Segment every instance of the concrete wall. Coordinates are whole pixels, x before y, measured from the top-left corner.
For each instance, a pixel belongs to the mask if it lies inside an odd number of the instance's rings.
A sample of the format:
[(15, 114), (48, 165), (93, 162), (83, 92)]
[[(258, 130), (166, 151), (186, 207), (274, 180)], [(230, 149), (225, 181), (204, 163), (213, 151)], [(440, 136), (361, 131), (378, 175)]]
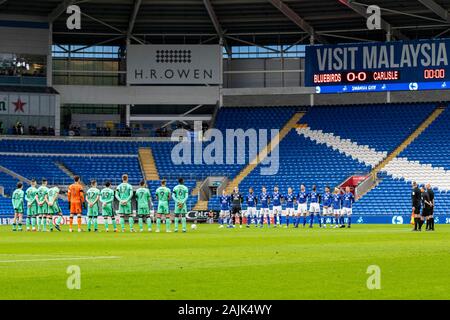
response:
[[(30, 54), (43, 55), (47, 55), (48, 51), (49, 28), (47, 23), (40, 21), (33, 21), (37, 19), (9, 16), (9, 17), (0, 15), (0, 20), (2, 24), (0, 27), (0, 52), (5, 53)], [(21, 19), (26, 19), (25, 21), (21, 21)]]
[(219, 100), (219, 89), (216, 85), (207, 87), (203, 86), (88, 86), (66, 85), (55, 85), (54, 88), (61, 94), (61, 104), (131, 104), (182, 104), (186, 105), (209, 104), (216, 104)]

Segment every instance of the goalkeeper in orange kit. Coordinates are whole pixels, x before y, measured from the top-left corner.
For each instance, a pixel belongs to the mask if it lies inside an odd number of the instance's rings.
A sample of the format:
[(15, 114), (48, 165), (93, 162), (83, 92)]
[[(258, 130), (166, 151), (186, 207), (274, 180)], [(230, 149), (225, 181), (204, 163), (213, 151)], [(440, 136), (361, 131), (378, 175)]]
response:
[(84, 204), (84, 194), (83, 187), (80, 182), (80, 177), (75, 175), (73, 184), (69, 186), (68, 193), (68, 198), (70, 210), (70, 216), (69, 220), (70, 224), (69, 232), (73, 232), (73, 219), (74, 215), (77, 215), (78, 232), (81, 232), (81, 227), (82, 207)]

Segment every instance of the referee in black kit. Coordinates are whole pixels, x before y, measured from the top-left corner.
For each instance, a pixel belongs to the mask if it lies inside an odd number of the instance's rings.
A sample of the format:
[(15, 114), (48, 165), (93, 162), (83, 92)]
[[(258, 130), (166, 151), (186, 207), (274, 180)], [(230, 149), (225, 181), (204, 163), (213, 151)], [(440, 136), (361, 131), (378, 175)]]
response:
[(429, 231), (434, 231), (434, 209), (435, 205), (434, 200), (434, 192), (432, 189), (430, 183), (426, 184), (426, 191), (429, 195), (429, 197), (431, 205), (430, 214), (428, 217), (426, 226), (426, 230)]
[[(429, 218), (432, 214), (432, 203), (430, 198), (430, 194), (422, 185), (421, 190), (422, 213), (422, 215), (423, 219), (427, 220), (427, 231), (429, 231), (429, 221), (428, 223)], [(421, 227), (423, 223), (423, 220), (421, 224), (419, 227), (419, 231), (421, 231)]]
[(412, 184), (412, 194), (411, 192), (412, 207), (414, 222), (414, 229), (411, 231), (419, 231), (419, 229), (421, 229), (423, 222), (421, 219), (420, 211), (421, 207), (421, 192), (415, 180)]

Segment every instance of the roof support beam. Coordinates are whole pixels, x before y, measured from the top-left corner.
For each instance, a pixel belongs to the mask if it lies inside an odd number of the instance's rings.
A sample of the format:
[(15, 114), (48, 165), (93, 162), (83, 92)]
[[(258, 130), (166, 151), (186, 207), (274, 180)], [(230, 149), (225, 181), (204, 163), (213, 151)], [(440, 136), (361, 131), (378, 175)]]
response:
[(447, 22), (450, 22), (449, 14), (447, 10), (432, 0), (417, 0), (421, 3), (426, 7), (429, 9), (438, 16)]
[(221, 42), (225, 47), (227, 53), (230, 58), (231, 58), (232, 53), (231, 49), (227, 43), (225, 38), (224, 37), (224, 32), (221, 26), (210, 1), (211, 0), (203, 0), (204, 5), (212, 22)]
[[(352, 0), (337, 0), (360, 15), (367, 19), (369, 16), (369, 14), (367, 14), (366, 9), (362, 6), (357, 4)], [(398, 30), (394, 30), (390, 24), (383, 19), (381, 17), (381, 28), (387, 32), (387, 33), (391, 33), (391, 35), (398, 39), (403, 40), (408, 40), (408, 38), (399, 31)]]
[(234, 37), (232, 36), (226, 35), (224, 36), (232, 40), (243, 43), (248, 45), (253, 46), (259, 47), (269, 51), (277, 53), (281, 53), (280, 51), (272, 48), (261, 45), (259, 45), (255, 43)]
[(293, 10), (281, 0), (269, 0), (269, 2), (294, 23), (311, 36), (313, 36), (316, 41), (323, 43), (327, 43), (327, 41), (322, 37), (316, 34), (312, 26), (309, 24), (302, 18)]
[(51, 22), (55, 21), (61, 14), (67, 10), (67, 7), (75, 3), (76, 0), (64, 0), (60, 2), (60, 3), (48, 16), (48, 21)]
[[(126, 35), (127, 33), (116, 27), (112, 26), (112, 25), (101, 20), (91, 16), (82, 12), (81, 13), (82, 15), (107, 27), (122, 34)], [(132, 35), (130, 35), (130, 37), (141, 44), (145, 44), (145, 42), (138, 38)]]
[(133, 10), (130, 17), (129, 22), (127, 33), (127, 39), (130, 39), (131, 35), (132, 37), (132, 32), (134, 28), (134, 26), (136, 19), (138, 13), (142, 2), (142, 0), (135, 0)]

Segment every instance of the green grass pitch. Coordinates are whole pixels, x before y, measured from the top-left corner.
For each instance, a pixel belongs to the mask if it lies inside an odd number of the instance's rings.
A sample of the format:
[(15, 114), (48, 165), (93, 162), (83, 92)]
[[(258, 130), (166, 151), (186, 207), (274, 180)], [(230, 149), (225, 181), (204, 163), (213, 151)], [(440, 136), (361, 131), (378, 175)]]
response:
[[(198, 229), (185, 234), (147, 233), (68, 233), (66, 228), (63, 232), (44, 233), (12, 232), (9, 226), (0, 227), (0, 299), (424, 299), (450, 299), (450, 250), (450, 226), (438, 225), (435, 232), (412, 233), (409, 225), (354, 225), (352, 229), (255, 229), (218, 229), (217, 225), (199, 225)], [(68, 278), (67, 269), (71, 265), (78, 265), (81, 271), (81, 290), (68, 290), (66, 283)], [(366, 283), (370, 274), (366, 273), (369, 265), (378, 265), (381, 270), (381, 290), (369, 290)]]

